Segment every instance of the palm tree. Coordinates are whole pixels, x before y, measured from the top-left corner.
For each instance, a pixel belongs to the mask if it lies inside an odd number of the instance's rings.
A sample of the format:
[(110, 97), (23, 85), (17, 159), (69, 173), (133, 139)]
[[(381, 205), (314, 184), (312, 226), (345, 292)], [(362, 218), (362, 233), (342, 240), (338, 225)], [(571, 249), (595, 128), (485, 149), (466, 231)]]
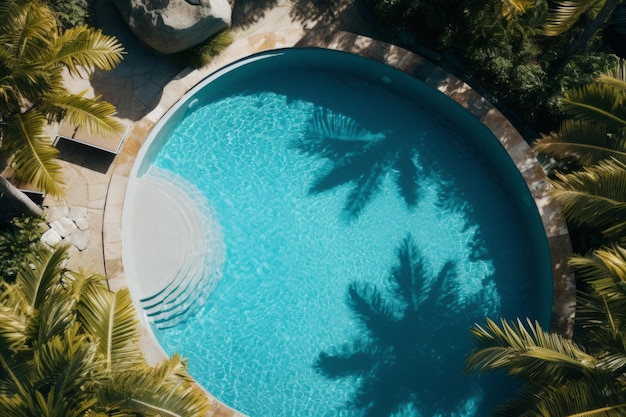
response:
[(543, 331), (538, 323), (507, 322), (503, 319), (500, 325), (492, 321), (488, 320), (485, 326), (477, 326), (471, 331), (476, 347), (467, 361), (467, 371), (478, 373), (489, 371), (504, 371), (509, 375), (521, 380), (523, 384), (516, 396), (506, 401), (493, 415), (500, 417), (526, 417), (623, 416), (626, 409), (626, 397), (624, 393), (624, 385), (619, 376), (614, 374), (608, 364), (588, 353), (574, 342), (559, 335)]
[(551, 194), (553, 199), (558, 202), (569, 224), (592, 233), (597, 231), (601, 234), (596, 237), (599, 241), (591, 242), (595, 247), (613, 242), (625, 241), (626, 237), (626, 164), (614, 159), (603, 161), (592, 167), (568, 174), (556, 174), (556, 179), (551, 182), (553, 188)]
[(599, 8), (599, 10), (590, 23), (587, 24), (583, 32), (570, 46), (565, 57), (571, 57), (589, 42), (608, 20), (613, 12), (623, 0), (555, 0), (556, 7), (550, 11), (545, 29), (546, 36), (557, 36), (568, 30), (579, 20), (582, 15), (595, 8)]
[(471, 331), (476, 345), (467, 362), (467, 371), (481, 373), (487, 371), (502, 370), (524, 382), (516, 397), (506, 402), (495, 415), (500, 416), (548, 416), (552, 417), (571, 416), (623, 416), (626, 412), (626, 387), (624, 380), (626, 371), (626, 249), (614, 245), (595, 251), (587, 257), (574, 257), (570, 263), (581, 282), (585, 283), (587, 291), (579, 293), (577, 303), (577, 327), (576, 336), (579, 344), (555, 334), (544, 332), (537, 323), (507, 322), (503, 320), (500, 325), (490, 320), (485, 326), (477, 326)]
[(308, 155), (328, 159), (330, 168), (316, 180), (308, 192), (317, 194), (348, 183), (353, 183), (354, 187), (348, 196), (344, 211), (348, 218), (357, 218), (365, 206), (379, 190), (387, 173), (391, 173), (394, 177), (399, 190), (408, 207), (415, 207), (418, 197), (418, 178), (419, 170), (414, 161), (417, 156), (415, 145), (402, 136), (386, 135), (382, 133), (372, 133), (361, 129), (354, 120), (316, 108), (310, 128), (305, 133), (304, 137), (293, 144), (296, 149)]
[(626, 140), (624, 133), (626, 126), (626, 87), (625, 68), (622, 61), (614, 70), (600, 75), (596, 81), (565, 93), (561, 101), (561, 108), (566, 118), (560, 127), (559, 131), (544, 135), (533, 144), (535, 151), (552, 157), (556, 159), (571, 162), (579, 167), (592, 166), (605, 159), (614, 158), (626, 163)]
[(40, 244), (24, 262), (13, 284), (2, 283), (0, 298), (0, 414), (9, 416), (134, 416), (143, 415), (166, 416), (206, 416), (209, 405), (205, 392), (187, 375), (185, 363), (176, 355), (154, 367), (148, 366), (138, 347), (137, 316), (127, 289), (114, 293), (108, 290), (102, 276), (66, 271), (63, 267), (68, 252), (63, 248), (51, 250)]
[[(109, 103), (71, 93), (63, 86), (63, 71), (67, 71), (72, 75), (93, 73), (96, 69), (108, 71), (121, 62), (123, 50), (115, 38), (104, 35), (98, 30), (84, 26), (62, 31), (58, 26), (55, 16), (51, 10), (37, 0), (0, 0), (0, 105), (0, 173), (9, 167), (20, 180), (27, 182), (53, 196), (62, 195), (62, 178), (61, 167), (55, 159), (57, 152), (44, 132), (45, 124), (67, 118), (74, 124), (99, 133), (112, 135), (123, 128), (112, 116), (116, 109)], [(0, 175), (0, 192), (20, 203), (26, 212), (39, 216), (41, 210), (5, 178)]]
[(562, 172), (555, 172), (551, 181), (553, 198), (561, 205), (573, 232), (583, 238), (582, 252), (592, 247), (622, 240), (626, 237), (626, 189), (623, 182), (626, 178), (626, 105), (626, 85), (624, 65), (620, 64), (614, 71), (600, 75), (595, 82), (567, 92), (562, 101), (562, 108), (566, 118), (558, 131), (543, 136), (534, 143), (534, 150), (556, 159)]
[(409, 235), (396, 252), (398, 259), (389, 276), (390, 291), (359, 283), (351, 284), (348, 291), (348, 304), (363, 331), (361, 336), (334, 351), (320, 353), (315, 365), (318, 372), (330, 379), (358, 377), (360, 384), (349, 405), (363, 411), (363, 415), (372, 417), (391, 416), (407, 407), (417, 408), (421, 415), (447, 415), (457, 410), (462, 400), (471, 396), (473, 386), (466, 380), (450, 383), (463, 369), (464, 344), (459, 341), (472, 323), (484, 317), (482, 294), (473, 299), (462, 302), (455, 297), (455, 264), (449, 261), (434, 277), (429, 273), (428, 268)]

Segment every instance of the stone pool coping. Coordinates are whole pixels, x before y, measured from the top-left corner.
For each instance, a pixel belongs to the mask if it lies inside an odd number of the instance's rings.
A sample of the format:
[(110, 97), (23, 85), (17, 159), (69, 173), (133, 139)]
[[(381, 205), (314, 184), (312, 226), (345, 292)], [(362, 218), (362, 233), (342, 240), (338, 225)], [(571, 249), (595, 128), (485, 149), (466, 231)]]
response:
[[(104, 210), (103, 243), (105, 271), (111, 288), (116, 290), (127, 286), (122, 260), (122, 208), (131, 170), (139, 149), (158, 120), (190, 89), (207, 76), (223, 66), (250, 55), (269, 50), (288, 47), (320, 47), (353, 53), (387, 64), (419, 79), (456, 101), (487, 126), (508, 152), (526, 182), (538, 208), (547, 235), (553, 269), (553, 301), (551, 330), (571, 338), (575, 311), (575, 286), (573, 276), (566, 265), (572, 253), (570, 238), (565, 222), (558, 205), (549, 198), (549, 185), (544, 171), (526, 141), (501, 112), (464, 82), (428, 60), (403, 48), (360, 35), (340, 31), (310, 30), (306, 32), (296, 29), (255, 35), (238, 41), (208, 67), (195, 71), (184, 71), (164, 87), (160, 102), (154, 110), (141, 120), (135, 123), (124, 147), (113, 163)], [(163, 357), (158, 347), (150, 347), (151, 335), (145, 335), (147, 339), (142, 345), (148, 356)], [(211, 415), (239, 415), (232, 410), (222, 409)]]

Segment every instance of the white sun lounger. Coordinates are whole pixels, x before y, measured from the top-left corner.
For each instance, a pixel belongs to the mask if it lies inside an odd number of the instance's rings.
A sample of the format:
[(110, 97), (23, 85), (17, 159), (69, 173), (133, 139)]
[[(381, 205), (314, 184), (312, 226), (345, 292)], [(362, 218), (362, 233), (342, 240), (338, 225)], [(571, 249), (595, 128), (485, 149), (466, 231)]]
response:
[(103, 137), (93, 133), (89, 133), (84, 130), (77, 128), (65, 119), (60, 126), (56, 137), (52, 144), (56, 146), (59, 140), (63, 139), (79, 143), (98, 149), (115, 154), (119, 153), (130, 129), (128, 125), (125, 130), (121, 135), (114, 137)]

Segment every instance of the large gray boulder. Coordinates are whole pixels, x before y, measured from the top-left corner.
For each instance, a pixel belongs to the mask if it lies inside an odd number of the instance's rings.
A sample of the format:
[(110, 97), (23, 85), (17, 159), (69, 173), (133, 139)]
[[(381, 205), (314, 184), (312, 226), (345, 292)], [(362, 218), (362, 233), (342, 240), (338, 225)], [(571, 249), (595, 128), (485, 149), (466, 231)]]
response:
[(229, 27), (231, 23), (232, 10), (227, 0), (112, 0), (116, 6), (134, 34), (149, 46), (162, 53), (175, 53), (199, 44), (218, 32)]

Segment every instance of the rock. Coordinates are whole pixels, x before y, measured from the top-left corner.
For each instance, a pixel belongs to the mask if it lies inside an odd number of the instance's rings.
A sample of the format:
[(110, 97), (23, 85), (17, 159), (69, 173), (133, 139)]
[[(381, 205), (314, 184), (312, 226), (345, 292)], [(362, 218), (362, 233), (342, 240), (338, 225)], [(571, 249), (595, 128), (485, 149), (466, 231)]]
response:
[(168, 54), (183, 51), (204, 41), (213, 35), (229, 27), (231, 23), (232, 10), (227, 0), (112, 0), (133, 33), (146, 44), (157, 51)]
[(69, 237), (69, 241), (80, 251), (86, 249), (89, 241), (90, 235), (91, 234), (89, 230), (79, 230), (74, 231)]
[(41, 236), (40, 241), (50, 246), (55, 246), (63, 239), (57, 231), (53, 229), (50, 229)]
[(72, 206), (74, 207), (70, 207), (67, 216), (71, 219), (75, 221), (82, 218), (86, 218), (87, 216), (87, 208), (85, 207), (78, 207)]
[(88, 222), (86, 218), (78, 218), (74, 220), (74, 221), (78, 229), (83, 231), (88, 229)]
[(63, 217), (50, 223), (50, 227), (56, 231), (61, 237), (65, 237), (70, 235), (77, 227), (73, 221), (67, 217)]
[(47, 209), (47, 214), (46, 218), (48, 222), (52, 222), (64, 217), (67, 217), (69, 212), (69, 208), (66, 206), (52, 206)]

